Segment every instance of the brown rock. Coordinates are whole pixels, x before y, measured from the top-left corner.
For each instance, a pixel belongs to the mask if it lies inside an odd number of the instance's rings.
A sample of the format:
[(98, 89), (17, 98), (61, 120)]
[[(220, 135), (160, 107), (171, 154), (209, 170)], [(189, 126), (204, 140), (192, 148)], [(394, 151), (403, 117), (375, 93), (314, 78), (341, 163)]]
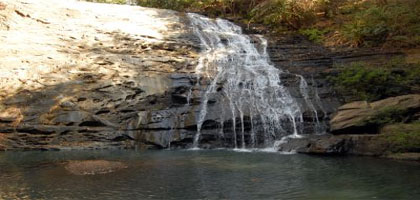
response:
[(75, 175), (89, 175), (104, 174), (114, 172), (128, 167), (124, 164), (120, 162), (113, 161), (99, 160), (87, 160), (85, 161), (69, 161), (65, 167), (66, 170)]
[(6, 146), (5, 142), (6, 144), (6, 139), (7, 139), (6, 135), (2, 133), (0, 133), (0, 151), (2, 151), (6, 150)]
[(393, 109), (410, 114), (410, 115), (414, 115), (420, 111), (420, 94), (411, 94), (413, 95), (408, 95), (393, 97), (378, 101), (370, 103), (363, 101), (359, 101), (346, 104), (340, 107), (330, 122), (331, 128), (331, 133), (346, 134), (375, 133), (376, 133), (378, 129), (377, 124), (371, 124), (370, 122), (376, 118), (381, 113), (390, 109)]
[(1, 121), (15, 125), (19, 124), (20, 122), (23, 118), (21, 111), (21, 109), (13, 107), (11, 107), (4, 110), (0, 110), (0, 121)]

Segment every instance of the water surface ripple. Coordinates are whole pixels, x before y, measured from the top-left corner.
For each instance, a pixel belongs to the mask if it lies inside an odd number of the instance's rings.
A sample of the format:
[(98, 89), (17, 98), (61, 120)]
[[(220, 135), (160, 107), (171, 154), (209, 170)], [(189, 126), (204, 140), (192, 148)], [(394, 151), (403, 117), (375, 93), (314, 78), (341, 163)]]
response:
[[(0, 199), (184, 199), (319, 199), (420, 199), (420, 172), (418, 163), (410, 163), (362, 157), (324, 157), (301, 155), (284, 155), (276, 153), (254, 152), (238, 152), (223, 150), (203, 151), (150, 151), (146, 152), (126, 151), (79, 151), (57, 152), (8, 152), (0, 153)], [(70, 160), (90, 160), (99, 159), (121, 161), (128, 165), (128, 168), (109, 174), (82, 176), (72, 175), (64, 169), (64, 162)]]

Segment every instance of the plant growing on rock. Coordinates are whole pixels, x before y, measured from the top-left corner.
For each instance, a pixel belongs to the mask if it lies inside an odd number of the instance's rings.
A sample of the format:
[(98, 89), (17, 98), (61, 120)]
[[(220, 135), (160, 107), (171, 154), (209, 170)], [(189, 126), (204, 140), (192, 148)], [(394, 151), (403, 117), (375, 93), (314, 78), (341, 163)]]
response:
[(400, 60), (393, 60), (382, 66), (379, 66), (360, 62), (347, 65), (338, 66), (338, 72), (337, 76), (330, 76), (329, 79), (337, 91), (345, 96), (347, 101), (362, 100), (373, 101), (389, 97), (418, 92), (420, 84), (420, 63), (416, 64), (409, 64), (405, 63)]
[(299, 30), (299, 33), (305, 36), (310, 40), (316, 43), (321, 43), (324, 39), (325, 35), (328, 31), (327, 29), (323, 29), (323, 30), (315, 28), (310, 28), (308, 29), (303, 29)]
[(398, 46), (409, 47), (418, 45), (420, 41), (418, 34), (420, 27), (418, 21), (420, 18), (420, 5), (418, 0), (413, 1), (399, 2), (390, 4), (384, 3), (375, 4), (365, 3), (361, 5), (352, 12), (347, 15), (352, 19), (348, 22), (343, 24), (339, 30), (340, 33), (345, 40), (353, 46), (378, 46), (386, 42), (389, 42)]
[(416, 152), (420, 151), (420, 122), (418, 121), (413, 123), (407, 124), (395, 124), (384, 127), (381, 131), (381, 138), (385, 141), (391, 145), (390, 151), (395, 152)]
[(376, 115), (371, 118), (366, 120), (365, 124), (370, 124), (378, 126), (383, 126), (387, 124), (406, 122), (410, 120), (410, 113), (408, 113), (408, 110), (397, 108), (399, 107), (386, 107), (378, 112)]

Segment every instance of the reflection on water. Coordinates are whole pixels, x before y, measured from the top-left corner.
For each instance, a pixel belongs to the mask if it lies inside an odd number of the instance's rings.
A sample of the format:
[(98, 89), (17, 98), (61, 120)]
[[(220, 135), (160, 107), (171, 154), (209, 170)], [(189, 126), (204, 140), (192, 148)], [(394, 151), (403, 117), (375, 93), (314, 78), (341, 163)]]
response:
[[(152, 151), (146, 152), (124, 151), (80, 151), (58, 152), (10, 152), (0, 153), (0, 199), (309, 199), (420, 199), (420, 172), (418, 163), (407, 163), (370, 158), (346, 157), (317, 157), (302, 155), (284, 155), (273, 153), (256, 152), (252, 153), (242, 153), (220, 150), (222, 151)], [(124, 162), (129, 167), (113, 173), (89, 176), (75, 176), (65, 170), (64, 163), (69, 160), (91, 160), (102, 159)]]

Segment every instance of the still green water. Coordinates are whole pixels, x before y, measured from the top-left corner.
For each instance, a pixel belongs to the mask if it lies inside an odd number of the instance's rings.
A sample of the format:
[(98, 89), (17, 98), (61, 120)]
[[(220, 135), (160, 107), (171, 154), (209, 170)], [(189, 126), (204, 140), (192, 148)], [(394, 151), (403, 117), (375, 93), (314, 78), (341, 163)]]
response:
[[(420, 164), (362, 157), (326, 157), (302, 155), (283, 155), (278, 153), (248, 152), (238, 152), (223, 150), (213, 150), (211, 151), (148, 151), (144, 152), (128, 151), (78, 151), (56, 152), (8, 152), (0, 153), (0, 199), (183, 199), (326, 199), (420, 199)], [(66, 171), (62, 163), (68, 160), (84, 160), (86, 159), (102, 159), (120, 161), (127, 164), (128, 168), (110, 174), (79, 176), (73, 175)]]

